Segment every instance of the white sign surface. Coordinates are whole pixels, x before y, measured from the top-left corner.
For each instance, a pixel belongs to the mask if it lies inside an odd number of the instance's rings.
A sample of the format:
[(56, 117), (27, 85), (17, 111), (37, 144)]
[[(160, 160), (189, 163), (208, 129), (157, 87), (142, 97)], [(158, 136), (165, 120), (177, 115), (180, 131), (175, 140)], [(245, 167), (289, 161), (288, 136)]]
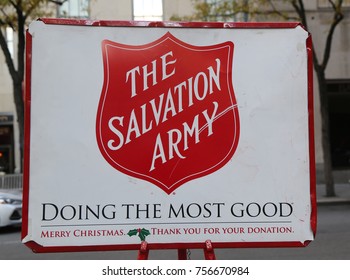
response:
[(55, 20), (46, 19), (32, 23), (28, 31), (26, 97), (26, 143), (23, 242), (36, 251), (61, 251), (138, 249), (141, 241), (147, 241), (149, 248), (201, 248), (206, 240), (211, 240), (213, 247), (304, 246), (315, 237), (316, 217), (313, 131), (311, 39), (307, 31), (297, 24), (235, 24), (94, 22)]

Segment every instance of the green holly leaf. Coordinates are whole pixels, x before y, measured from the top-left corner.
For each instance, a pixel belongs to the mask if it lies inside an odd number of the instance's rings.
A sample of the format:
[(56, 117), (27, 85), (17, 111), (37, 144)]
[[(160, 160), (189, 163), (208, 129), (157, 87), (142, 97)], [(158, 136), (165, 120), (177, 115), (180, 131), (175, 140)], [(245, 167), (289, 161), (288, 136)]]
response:
[(150, 236), (150, 231), (144, 228), (140, 228), (131, 230), (127, 233), (130, 237), (133, 236), (138, 235), (138, 237), (139, 237), (141, 241), (145, 241), (146, 238), (149, 234)]
[(127, 233), (130, 237), (136, 235), (137, 235), (138, 231), (138, 229), (135, 229), (131, 230)]
[(141, 241), (145, 241), (146, 237), (146, 236), (150, 235), (150, 231), (144, 228), (143, 228), (139, 231), (139, 235), (138, 235), (141, 240)]

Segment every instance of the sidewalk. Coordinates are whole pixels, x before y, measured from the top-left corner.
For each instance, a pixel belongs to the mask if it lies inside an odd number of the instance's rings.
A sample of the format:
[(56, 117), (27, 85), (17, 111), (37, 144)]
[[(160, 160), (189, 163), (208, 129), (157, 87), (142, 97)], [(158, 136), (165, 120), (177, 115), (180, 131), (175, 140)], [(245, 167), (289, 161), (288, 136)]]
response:
[(316, 186), (317, 204), (320, 205), (334, 204), (345, 203), (350, 203), (350, 181), (349, 183), (335, 184), (335, 190), (336, 196), (334, 197), (326, 197), (325, 195), (326, 191), (325, 187), (326, 188), (324, 184), (317, 184)]

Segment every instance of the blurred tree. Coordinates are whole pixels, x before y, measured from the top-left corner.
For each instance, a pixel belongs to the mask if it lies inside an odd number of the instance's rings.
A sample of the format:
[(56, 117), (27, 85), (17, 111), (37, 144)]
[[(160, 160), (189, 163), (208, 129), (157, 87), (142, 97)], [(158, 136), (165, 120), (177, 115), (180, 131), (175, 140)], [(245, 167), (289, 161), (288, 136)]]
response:
[[(62, 5), (66, 0), (59, 1), (53, 0), (0, 0), (0, 45), (3, 52), (8, 69), (12, 80), (13, 94), (16, 110), (19, 129), (19, 134), (21, 166), (21, 171), (22, 169), (24, 130), (24, 112), (23, 91), (22, 87), (24, 78), (25, 56), (25, 31), (27, 22), (37, 17), (50, 15), (50, 11), (53, 11), (48, 6), (50, 3), (54, 5)], [(15, 49), (16, 53), (12, 54), (13, 50), (9, 48), (6, 35), (9, 28), (17, 37), (17, 46)]]

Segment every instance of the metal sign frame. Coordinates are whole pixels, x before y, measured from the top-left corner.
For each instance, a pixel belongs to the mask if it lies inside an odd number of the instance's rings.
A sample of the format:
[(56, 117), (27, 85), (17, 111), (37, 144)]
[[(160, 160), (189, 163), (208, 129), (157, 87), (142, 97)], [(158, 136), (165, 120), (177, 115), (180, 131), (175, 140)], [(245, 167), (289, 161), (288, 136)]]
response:
[[(32, 24), (27, 32), (26, 57), (25, 101), (24, 191), (22, 241), (35, 252), (48, 252), (106, 250), (139, 250), (141, 241), (147, 241), (148, 249), (175, 249), (202, 248), (205, 241), (210, 239), (214, 248), (287, 247), (306, 246), (314, 237), (316, 230), (315, 162), (314, 141), (312, 38), (299, 23), (232, 23), (101, 21), (57, 19), (41, 19)], [(102, 61), (101, 39), (115, 41), (122, 58), (124, 49), (131, 50), (130, 60), (135, 62), (136, 52), (157, 46), (165, 54), (156, 56), (163, 70), (157, 68), (158, 77), (169, 79), (161, 85), (180, 85), (181, 80), (172, 81), (170, 76), (175, 76), (175, 65), (183, 68), (189, 60), (174, 56), (170, 49), (165, 53), (167, 46), (179, 47), (205, 52), (215, 63), (193, 74), (198, 84), (204, 80), (203, 88), (214, 92), (235, 91), (227, 100), (233, 102), (227, 111), (238, 109), (241, 129), (240, 139), (225, 161), (218, 159), (218, 168), (203, 172), (195, 169), (188, 175), (185, 168), (176, 176), (186, 175), (189, 179), (168, 190), (154, 183), (163, 180), (161, 176), (150, 179), (143, 173), (145, 169), (130, 171), (135, 165), (122, 169), (117, 166), (128, 164), (128, 160), (112, 165), (112, 156), (100, 154), (102, 145), (91, 133), (98, 131), (91, 119), (99, 117), (99, 106), (108, 99), (101, 99), (101, 86), (104, 82), (102, 93), (110, 86), (103, 77), (103, 69), (117, 71), (122, 67), (113, 68), (112, 62)], [(227, 72), (217, 70), (224, 64), (222, 52), (212, 56), (208, 50), (223, 43), (220, 36), (231, 39), (222, 47), (230, 53), (230, 46), (234, 44), (233, 65), (228, 61)], [(199, 109), (207, 122), (205, 135), (209, 137), (215, 109), (222, 102), (222, 96), (217, 100), (210, 100), (211, 110)], [(117, 124), (123, 124), (119, 112), (113, 120), (109, 114), (110, 127), (116, 137), (110, 143), (111, 150), (117, 150)], [(147, 69), (146, 80), (153, 75), (145, 63), (128, 75), (135, 77)], [(185, 157), (175, 146), (177, 142), (172, 137), (172, 154), (180, 163)], [(130, 121), (128, 137), (140, 136), (135, 124)], [(187, 131), (193, 139), (197, 114), (192, 111), (192, 132)], [(87, 42), (93, 42), (95, 53), (86, 51), (82, 45)], [(166, 105), (170, 117), (174, 99), (168, 97)], [(258, 118), (267, 119), (266, 128), (259, 129)], [(291, 45), (290, 50), (278, 52), (287, 45), (286, 36)], [(164, 160), (159, 149), (155, 159), (159, 162)], [(271, 94), (271, 100), (264, 103), (262, 96)], [(85, 136), (83, 129), (89, 130), (89, 139), (78, 139)], [(276, 60), (266, 65), (265, 56)], [(95, 164), (95, 175), (91, 174), (90, 164)], [(60, 154), (62, 150), (67, 154), (67, 163)], [(149, 67), (156, 64), (155, 59), (150, 57)], [(272, 50), (263, 49), (269, 40)], [(223, 125), (231, 123), (220, 115)], [(205, 81), (205, 73), (211, 73), (211, 79)], [(258, 88), (260, 82), (270, 90)], [(75, 94), (81, 97), (81, 103), (76, 102)], [(290, 126), (290, 130), (284, 130), (285, 122)], [(67, 90), (62, 91), (61, 84), (66, 84)], [(65, 185), (61, 176), (67, 176)], [(89, 57), (99, 57), (97, 62)], [(97, 186), (98, 178), (103, 186)], [(285, 187), (279, 184), (285, 179)], [(210, 170), (204, 165), (201, 170)], [(80, 122), (82, 128), (74, 126)], [(226, 125), (224, 131), (231, 132)], [(118, 153), (117, 160), (124, 155)], [(146, 104), (156, 103), (153, 99)], [(105, 35), (95, 35), (101, 31)], [(279, 93), (287, 99), (279, 98)], [(280, 155), (285, 150), (287, 155)]]

